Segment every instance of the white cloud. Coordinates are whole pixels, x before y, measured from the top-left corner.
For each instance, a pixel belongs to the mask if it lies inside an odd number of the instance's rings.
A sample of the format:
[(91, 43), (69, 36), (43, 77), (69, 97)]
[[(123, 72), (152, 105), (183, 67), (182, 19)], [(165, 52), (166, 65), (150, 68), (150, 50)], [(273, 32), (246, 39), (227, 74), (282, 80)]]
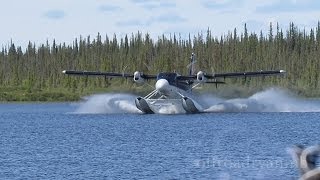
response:
[(98, 7), (98, 10), (104, 12), (111, 12), (120, 11), (121, 9), (121, 7), (113, 5), (102, 5)]
[(49, 10), (51, 11), (47, 11), (44, 15), (46, 17), (50, 19), (60, 19), (64, 18), (66, 14), (65, 13), (64, 11), (60, 10)]

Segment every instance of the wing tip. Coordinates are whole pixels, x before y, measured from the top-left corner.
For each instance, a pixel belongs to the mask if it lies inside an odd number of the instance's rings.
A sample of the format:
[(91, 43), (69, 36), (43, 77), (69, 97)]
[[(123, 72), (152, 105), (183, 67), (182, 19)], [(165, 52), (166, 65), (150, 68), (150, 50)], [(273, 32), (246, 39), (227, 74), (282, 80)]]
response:
[(281, 75), (282, 74), (285, 74), (287, 72), (284, 70), (280, 70)]

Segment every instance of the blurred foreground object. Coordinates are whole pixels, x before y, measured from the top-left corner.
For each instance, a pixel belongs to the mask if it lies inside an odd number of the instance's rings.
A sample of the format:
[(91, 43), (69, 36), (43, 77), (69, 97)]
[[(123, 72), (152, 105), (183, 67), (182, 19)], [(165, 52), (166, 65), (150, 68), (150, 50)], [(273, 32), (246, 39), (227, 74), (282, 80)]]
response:
[(290, 153), (298, 168), (299, 168), (301, 177), (300, 176), (299, 180), (320, 180), (320, 167), (317, 167), (317, 158), (319, 158), (320, 154), (320, 145), (311, 146), (306, 148), (300, 145), (296, 145), (290, 149)]

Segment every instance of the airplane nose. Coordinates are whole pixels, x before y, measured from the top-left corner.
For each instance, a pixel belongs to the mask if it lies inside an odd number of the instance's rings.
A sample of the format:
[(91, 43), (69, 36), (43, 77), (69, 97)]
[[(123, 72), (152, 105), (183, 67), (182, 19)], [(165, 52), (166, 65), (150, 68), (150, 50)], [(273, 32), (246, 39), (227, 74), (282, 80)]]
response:
[(155, 87), (157, 91), (158, 90), (160, 92), (164, 92), (168, 89), (169, 85), (168, 81), (165, 79), (159, 79), (156, 83)]

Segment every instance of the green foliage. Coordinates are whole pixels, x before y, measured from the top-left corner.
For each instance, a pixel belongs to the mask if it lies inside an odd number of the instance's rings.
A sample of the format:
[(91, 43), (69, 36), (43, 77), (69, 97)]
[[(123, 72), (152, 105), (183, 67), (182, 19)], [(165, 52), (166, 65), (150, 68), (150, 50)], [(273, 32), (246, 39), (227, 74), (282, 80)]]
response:
[[(174, 34), (169, 37), (163, 35), (156, 41), (150, 38), (149, 34), (142, 35), (139, 31), (137, 34), (127, 35), (123, 38), (117, 38), (115, 34), (111, 39), (106, 35), (103, 41), (100, 32), (93, 40), (91, 37), (75, 39), (71, 45), (57, 44), (54, 39), (52, 43), (47, 42), (38, 47), (30, 41), (25, 51), (12, 42), (0, 51), (0, 100), (17, 100), (22, 101), (26, 100), (37, 101), (70, 100), (79, 99), (80, 96), (93, 92), (102, 91), (117, 91), (125, 89), (136, 92), (142, 92), (147, 90), (133, 84), (131, 79), (114, 79), (73, 77), (66, 76), (60, 72), (65, 69), (109, 71), (116, 72), (133, 72), (137, 70), (152, 74), (164, 71), (175, 71), (181, 74), (188, 74), (186, 66), (189, 62), (189, 57), (193, 51), (197, 56), (197, 69), (208, 73), (285, 69), (288, 75), (284, 78), (248, 78), (246, 82), (240, 79), (227, 81), (235, 85), (260, 89), (267, 86), (281, 86), (295, 91), (305, 96), (320, 96), (320, 78), (319, 74), (320, 64), (320, 21), (317, 27), (309, 32), (300, 29), (291, 22), (288, 30), (284, 31), (277, 25), (275, 29), (271, 23), (268, 35), (252, 33), (248, 30), (246, 24), (242, 33), (236, 29), (221, 37), (212, 37), (210, 30), (205, 33), (183, 40), (180, 35)], [(5, 90), (12, 87), (12, 91)]]
[(50, 91), (34, 90), (30, 93), (29, 89), (16, 87), (9, 87), (5, 88), (1, 88), (0, 91), (0, 101), (72, 101), (79, 100), (81, 96), (77, 93), (73, 93), (63, 90), (52, 89)]

